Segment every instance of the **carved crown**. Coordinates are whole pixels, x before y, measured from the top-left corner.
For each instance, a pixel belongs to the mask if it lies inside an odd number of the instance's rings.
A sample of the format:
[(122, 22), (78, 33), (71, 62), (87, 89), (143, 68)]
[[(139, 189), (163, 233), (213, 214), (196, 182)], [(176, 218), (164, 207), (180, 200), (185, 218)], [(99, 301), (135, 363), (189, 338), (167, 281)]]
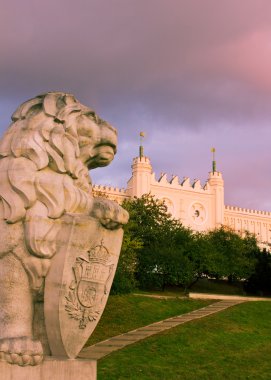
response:
[(100, 244), (96, 246), (89, 251), (88, 250), (89, 256), (89, 261), (91, 262), (95, 262), (104, 263), (104, 264), (108, 261), (109, 253), (108, 249), (104, 246), (103, 239), (102, 239)]

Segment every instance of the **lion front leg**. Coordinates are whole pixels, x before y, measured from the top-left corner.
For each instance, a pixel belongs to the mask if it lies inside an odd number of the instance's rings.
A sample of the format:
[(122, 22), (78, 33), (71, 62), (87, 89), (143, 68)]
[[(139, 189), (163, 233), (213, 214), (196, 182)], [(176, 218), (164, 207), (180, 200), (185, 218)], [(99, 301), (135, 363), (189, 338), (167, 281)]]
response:
[(20, 261), (12, 253), (8, 253), (4, 258), (0, 259), (0, 297), (1, 301), (0, 320), (0, 358), (12, 364), (17, 364), (22, 366), (39, 364), (42, 360), (43, 356), (42, 347), (40, 342), (33, 339), (32, 327), (33, 315), (33, 304), (31, 291), (27, 274)]
[(129, 216), (128, 212), (115, 202), (104, 198), (96, 197), (98, 198), (94, 198), (94, 201), (91, 213), (90, 215), (98, 219), (103, 226), (108, 229), (117, 229), (128, 223)]

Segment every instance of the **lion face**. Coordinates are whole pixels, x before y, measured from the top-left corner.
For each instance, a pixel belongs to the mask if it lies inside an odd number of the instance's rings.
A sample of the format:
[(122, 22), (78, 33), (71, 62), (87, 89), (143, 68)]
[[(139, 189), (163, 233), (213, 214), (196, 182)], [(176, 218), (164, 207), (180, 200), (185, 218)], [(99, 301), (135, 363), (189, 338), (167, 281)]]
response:
[(117, 141), (117, 135), (115, 130), (107, 123), (102, 121), (100, 125), (94, 122), (90, 116), (85, 115), (78, 117), (78, 126), (77, 130), (78, 134), (79, 148), (80, 151), (79, 158), (84, 165), (89, 169), (93, 169), (97, 167), (108, 166), (113, 159), (116, 153)]
[[(72, 95), (59, 92), (53, 92), (38, 96), (22, 104), (12, 116), (13, 122), (0, 142), (0, 170), (2, 174), (2, 182), (0, 182), (0, 195), (5, 205), (5, 219), (13, 223), (23, 218), (27, 210), (31, 208), (37, 200), (40, 201), (50, 208), (50, 218), (62, 213), (54, 211), (61, 205), (61, 209), (67, 209), (65, 196), (61, 201), (61, 190), (56, 194), (49, 194), (50, 190), (37, 190), (37, 178), (41, 178), (45, 172), (50, 174), (60, 181), (65, 177), (69, 178), (75, 188), (79, 188), (86, 194), (82, 197), (91, 198), (91, 181), (88, 170), (107, 165), (112, 161), (116, 152), (117, 140), (116, 130), (100, 118), (94, 111), (78, 102)], [(16, 170), (22, 175), (14, 176)], [(48, 202), (52, 202), (52, 206), (48, 206)]]

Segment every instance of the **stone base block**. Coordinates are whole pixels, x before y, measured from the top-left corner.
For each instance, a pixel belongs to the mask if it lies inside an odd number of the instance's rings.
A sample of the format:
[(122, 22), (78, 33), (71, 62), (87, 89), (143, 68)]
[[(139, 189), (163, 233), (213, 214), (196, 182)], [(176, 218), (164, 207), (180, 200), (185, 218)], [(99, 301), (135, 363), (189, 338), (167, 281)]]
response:
[(0, 361), (0, 380), (97, 380), (97, 363), (95, 360), (73, 359), (65, 359), (50, 357), (46, 357), (42, 365), (22, 367), (15, 365), (11, 365), (3, 361)]

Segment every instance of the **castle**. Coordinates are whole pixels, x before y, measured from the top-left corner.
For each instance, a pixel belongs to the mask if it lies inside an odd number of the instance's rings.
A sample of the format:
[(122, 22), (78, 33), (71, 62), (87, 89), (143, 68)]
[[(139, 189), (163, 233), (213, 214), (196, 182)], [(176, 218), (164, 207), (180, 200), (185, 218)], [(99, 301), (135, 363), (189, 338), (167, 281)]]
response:
[(271, 244), (271, 212), (252, 210), (244, 208), (229, 206), (224, 204), (224, 184), (222, 173), (216, 170), (216, 165), (213, 159), (213, 169), (209, 174), (207, 182), (202, 186), (199, 180), (195, 180), (192, 184), (187, 176), (180, 181), (177, 175), (168, 180), (167, 174), (163, 173), (157, 181), (151, 165), (150, 159), (143, 154), (143, 148), (141, 144), (139, 156), (133, 159), (132, 168), (132, 175), (128, 182), (126, 189), (120, 189), (108, 186), (94, 185), (93, 189), (94, 193), (107, 196), (108, 198), (116, 201), (121, 204), (126, 199), (134, 197), (140, 197), (144, 194), (150, 193), (159, 199), (163, 200), (167, 206), (168, 210), (175, 219), (179, 219), (183, 225), (190, 228), (195, 231), (208, 231), (219, 227), (222, 225), (227, 226), (240, 234), (248, 231), (255, 234), (260, 247), (270, 250)]

